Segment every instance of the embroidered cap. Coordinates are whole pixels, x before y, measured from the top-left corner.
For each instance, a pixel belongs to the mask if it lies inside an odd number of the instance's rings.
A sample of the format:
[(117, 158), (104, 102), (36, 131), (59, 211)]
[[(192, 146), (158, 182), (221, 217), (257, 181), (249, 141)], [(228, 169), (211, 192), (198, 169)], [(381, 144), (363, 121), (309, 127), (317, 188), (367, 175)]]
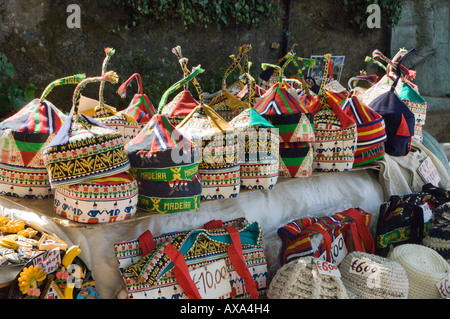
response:
[(8, 195), (29, 198), (47, 198), (53, 196), (46, 167), (43, 160), (42, 153), (43, 148), (50, 143), (60, 129), (67, 116), (45, 98), (56, 86), (80, 83), (85, 77), (84, 73), (59, 79), (49, 84), (40, 97), (33, 100), (12, 116), (0, 123), (0, 144), (1, 148), (0, 167), (0, 193)]

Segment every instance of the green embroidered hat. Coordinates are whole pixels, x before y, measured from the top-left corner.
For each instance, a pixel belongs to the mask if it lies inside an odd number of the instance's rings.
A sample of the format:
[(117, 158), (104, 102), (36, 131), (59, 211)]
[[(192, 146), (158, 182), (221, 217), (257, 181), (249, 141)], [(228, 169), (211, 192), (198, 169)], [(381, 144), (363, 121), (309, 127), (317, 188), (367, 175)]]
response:
[(116, 130), (99, 123), (78, 111), (79, 101), (80, 95), (82, 90), (87, 84), (102, 81), (108, 81), (112, 83), (117, 83), (118, 77), (116, 73), (111, 71), (100, 77), (88, 78), (79, 83), (75, 90), (73, 98), (73, 104), (71, 112), (56, 136), (49, 145), (46, 146), (43, 151), (43, 158), (50, 177), (50, 184), (52, 188), (58, 187), (62, 185), (67, 185), (74, 184), (96, 178), (108, 176), (128, 170), (130, 165), (127, 155), (124, 149), (124, 140), (122, 135)]

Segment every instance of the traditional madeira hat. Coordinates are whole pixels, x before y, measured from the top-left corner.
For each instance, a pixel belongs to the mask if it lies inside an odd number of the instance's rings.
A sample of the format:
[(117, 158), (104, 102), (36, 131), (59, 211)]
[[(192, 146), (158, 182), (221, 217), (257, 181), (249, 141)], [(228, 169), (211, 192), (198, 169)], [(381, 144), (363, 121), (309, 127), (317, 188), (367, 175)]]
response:
[(247, 108), (248, 105), (235, 96), (239, 91), (230, 92), (226, 82), (228, 77), (234, 69), (240, 65), (242, 59), (244, 59), (244, 68), (248, 74), (248, 52), (252, 49), (251, 45), (243, 45), (239, 47), (239, 52), (238, 56), (231, 55), (233, 62), (226, 71), (223, 78), (222, 83), (222, 88), (218, 95), (216, 95), (213, 99), (208, 105), (214, 109), (222, 118), (228, 122), (236, 116), (243, 110)]
[(390, 90), (375, 98), (369, 105), (373, 110), (383, 116), (386, 126), (387, 139), (385, 143), (385, 150), (389, 155), (396, 156), (405, 156), (410, 152), (411, 146), (411, 140), (414, 135), (415, 117), (414, 115), (408, 107), (399, 97), (395, 91), (397, 84), (401, 77), (401, 64), (406, 57), (416, 49), (412, 49), (399, 59), (397, 67), (397, 78), (393, 83)]
[(124, 110), (118, 113), (123, 113), (134, 118), (139, 125), (138, 128), (138, 132), (145, 126), (156, 113), (156, 111), (153, 105), (147, 95), (143, 91), (142, 81), (141, 77), (139, 73), (135, 73), (129, 77), (129, 79), (122, 84), (116, 92), (123, 98), (127, 97), (129, 86), (134, 78), (137, 83), (138, 87), (138, 91), (134, 95), (128, 107)]
[(424, 141), (423, 140), (423, 125), (425, 125), (426, 114), (427, 108), (427, 103), (425, 99), (421, 96), (417, 90), (412, 87), (410, 83), (406, 82), (403, 82), (401, 88), (399, 93), (398, 91), (399, 98), (405, 103), (415, 116), (414, 138), (420, 142)]
[(394, 248), (388, 255), (388, 259), (398, 262), (403, 267), (407, 274), (409, 283), (409, 288), (408, 299), (438, 299), (442, 298), (436, 284), (450, 274), (450, 266), (448, 262), (434, 250), (423, 245), (411, 244), (404, 244)]
[[(192, 112), (192, 111), (199, 103), (192, 95), (188, 88), (188, 83), (186, 83), (183, 90), (174, 97), (170, 102), (165, 104), (162, 108), (161, 114), (165, 115), (170, 121), (174, 126), (178, 125), (184, 118)], [(183, 57), (181, 52), (181, 48), (182, 47), (178, 46), (174, 48), (173, 47), (172, 52), (177, 56), (184, 75), (186, 77), (190, 74), (190, 70), (187, 67), (188, 59)], [(194, 78), (192, 82), (196, 88), (200, 95), (198, 97), (201, 101), (203, 98), (196, 79)]]
[(409, 287), (408, 277), (402, 266), (398, 263), (383, 257), (363, 252), (355, 251), (345, 256), (340, 265), (341, 278), (344, 285), (350, 298), (355, 299), (407, 299)]
[(88, 78), (79, 83), (75, 90), (73, 100), (73, 104), (71, 112), (55, 137), (43, 150), (43, 159), (50, 178), (50, 184), (52, 188), (79, 183), (97, 178), (104, 177), (127, 171), (130, 167), (128, 158), (124, 148), (124, 140), (122, 135), (116, 130), (101, 124), (95, 120), (83, 114), (78, 112), (79, 100), (82, 89), (89, 83), (104, 81), (108, 81), (116, 84), (119, 78), (115, 72), (108, 72), (100, 77)]
[[(107, 105), (104, 100), (104, 95), (105, 81), (100, 82), (99, 97), (99, 103), (89, 110), (83, 112), (85, 115), (92, 116), (97, 122), (113, 128), (119, 131), (124, 138), (125, 143), (126, 143), (136, 136), (139, 131), (140, 126), (136, 119), (126, 113), (117, 111), (116, 108)], [(113, 48), (106, 48), (105, 50), (106, 56), (103, 62), (102, 69), (102, 76), (107, 72), (107, 65), (115, 51)]]
[(198, 176), (199, 156), (196, 148), (189, 139), (185, 138), (170, 122), (166, 116), (161, 114), (162, 107), (165, 105), (168, 95), (180, 88), (204, 70), (197, 67), (186, 77), (169, 88), (162, 97), (158, 112), (137, 136), (126, 145), (126, 150), (130, 160), (132, 173), (139, 181), (139, 199), (138, 206), (143, 209), (158, 213), (173, 213), (185, 211), (195, 211), (199, 209), (201, 189), (201, 183)]
[(197, 145), (198, 149), (201, 150), (201, 158), (199, 166), (199, 173), (202, 184), (202, 189), (201, 200), (236, 197), (239, 193), (240, 187), (240, 166), (238, 158), (239, 147), (237, 133), (233, 127), (208, 105), (204, 104), (202, 99), (199, 104), (177, 127), (178, 131)]
[(318, 269), (316, 263), (316, 258), (310, 256), (299, 258), (284, 265), (277, 271), (273, 279), (271, 280), (267, 295), (268, 299), (348, 299), (347, 291), (340, 277), (321, 274)]
[(0, 193), (8, 195), (29, 198), (47, 198), (53, 195), (50, 185), (48, 174), (42, 155), (43, 148), (50, 143), (57, 133), (66, 119), (66, 115), (64, 114), (50, 102), (46, 100), (46, 96), (58, 85), (77, 84), (85, 78), (85, 74), (61, 78), (49, 84), (43, 92), (40, 98), (33, 100), (12, 116), (0, 123)]
[(241, 187), (244, 189), (272, 189), (278, 179), (279, 163), (279, 138), (277, 130), (263, 117), (253, 108), (255, 97), (255, 81), (248, 73), (249, 82), (248, 86), (250, 90), (248, 108), (244, 110), (228, 123), (235, 128), (238, 134), (240, 171)]
[(384, 144), (386, 137), (385, 125), (383, 117), (372, 109), (360, 101), (352, 90), (350, 94), (341, 108), (356, 122), (357, 128), (357, 142), (356, 149), (354, 153), (354, 167), (366, 164), (384, 157), (385, 153)]
[(446, 202), (432, 210), (433, 214), (431, 220), (431, 228), (422, 241), (422, 245), (426, 246), (434, 250), (440, 254), (446, 261), (450, 263), (450, 202)]
[[(343, 111), (336, 100), (327, 93), (325, 89), (325, 80), (327, 77), (330, 64), (326, 63), (322, 82), (319, 93), (319, 98), (309, 107), (314, 114), (314, 126), (316, 139), (313, 143), (314, 153), (313, 170), (321, 172), (348, 171), (353, 167), (354, 159), (354, 153), (356, 149), (357, 141), (357, 129), (356, 122)], [(325, 58), (328, 62), (332, 56), (326, 53)]]

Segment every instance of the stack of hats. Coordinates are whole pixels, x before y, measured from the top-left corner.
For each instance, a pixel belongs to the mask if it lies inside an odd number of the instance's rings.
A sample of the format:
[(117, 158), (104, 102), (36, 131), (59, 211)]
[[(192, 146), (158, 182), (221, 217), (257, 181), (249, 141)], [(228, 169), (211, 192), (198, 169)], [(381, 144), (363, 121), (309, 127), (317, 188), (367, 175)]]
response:
[[(57, 214), (81, 223), (100, 223), (123, 220), (135, 214), (138, 195), (137, 181), (128, 174), (130, 164), (124, 148), (125, 143), (122, 135), (116, 130), (101, 124), (78, 111), (81, 91), (87, 84), (102, 81), (117, 83), (118, 79), (116, 72), (107, 72), (102, 77), (88, 78), (79, 83), (74, 92), (72, 111), (55, 137), (43, 150), (43, 159), (49, 175), (51, 187), (56, 189), (54, 207)], [(96, 215), (101, 215), (99, 219)]]
[(243, 111), (228, 123), (236, 129), (238, 135), (241, 188), (245, 189), (272, 189), (277, 181), (279, 168), (279, 138), (278, 133), (271, 124), (256, 111), (253, 107), (255, 99), (255, 80), (248, 74), (249, 82), (248, 86), (250, 90), (248, 108)]
[(411, 244), (406, 244), (395, 247), (389, 254), (388, 259), (398, 262), (407, 273), (409, 284), (409, 288), (408, 299), (438, 299), (442, 298), (437, 286), (438, 282), (446, 277), (450, 274), (450, 266), (448, 262), (434, 250), (423, 245)]
[[(274, 84), (254, 107), (257, 112), (264, 117), (279, 131), (280, 141), (279, 149), (280, 155), (280, 170), (279, 175), (285, 177), (309, 177), (312, 173), (313, 149), (311, 144), (315, 139), (313, 119), (313, 115), (308, 108), (301, 104), (295, 90), (284, 81), (281, 75), (278, 83)], [(302, 60), (292, 55), (288, 55), (286, 61), (282, 67), (263, 63), (262, 68), (272, 67), (279, 70), (278, 74), (284, 74), (284, 70), (290, 62), (296, 59)]]
[(130, 103), (128, 107), (124, 110), (119, 112), (128, 115), (135, 119), (138, 124), (138, 132), (145, 126), (156, 113), (156, 111), (153, 105), (147, 95), (143, 91), (142, 81), (141, 77), (139, 73), (135, 73), (129, 77), (129, 79), (122, 84), (117, 91), (117, 92), (122, 98), (126, 98), (128, 91), (129, 86), (133, 79), (137, 79), (136, 80), (138, 87), (138, 92), (134, 94), (133, 98)]
[[(140, 126), (134, 117), (130, 116), (127, 113), (119, 112), (114, 108), (104, 103), (104, 93), (105, 83), (104, 81), (100, 83), (98, 106), (97, 105), (90, 109), (82, 112), (86, 115), (91, 116), (99, 123), (118, 130), (124, 138), (125, 143), (129, 142), (133, 138), (138, 134)], [(107, 65), (115, 51), (113, 48), (106, 48), (105, 50), (106, 56), (102, 65), (102, 76), (107, 72)]]
[(354, 299), (408, 299), (409, 286), (408, 277), (405, 271), (400, 264), (396, 262), (383, 257), (363, 252), (353, 251), (343, 258), (340, 267), (341, 279), (347, 291), (349, 298)]
[(268, 299), (348, 299), (347, 292), (340, 277), (320, 273), (315, 262), (316, 258), (310, 256), (297, 259), (282, 266), (276, 273), (270, 284), (267, 295)]
[(51, 188), (47, 170), (42, 157), (42, 149), (52, 141), (66, 119), (65, 115), (50, 102), (46, 98), (53, 88), (60, 85), (76, 84), (84, 79), (86, 75), (75, 75), (56, 80), (47, 86), (39, 99), (34, 99), (15, 114), (0, 123), (0, 193), (11, 196), (29, 198), (46, 198), (54, 196)]
[(341, 108), (356, 122), (357, 128), (357, 142), (356, 149), (354, 153), (354, 167), (370, 163), (371, 162), (383, 158), (385, 154), (384, 143), (386, 140), (385, 122), (382, 116), (361, 102), (352, 91)]
[(401, 67), (403, 60), (415, 50), (412, 49), (400, 58), (397, 64), (397, 78), (393, 83), (390, 90), (376, 97), (369, 105), (373, 110), (383, 116), (386, 126), (387, 139), (385, 143), (385, 152), (392, 156), (405, 156), (410, 152), (411, 146), (411, 140), (414, 135), (415, 120), (415, 116), (404, 102), (400, 99), (395, 90), (398, 82), (401, 77)]
[(199, 173), (202, 184), (202, 189), (201, 200), (229, 198), (238, 196), (240, 189), (240, 165), (238, 159), (239, 146), (237, 133), (233, 127), (208, 105), (201, 102), (177, 127), (178, 131), (196, 144), (201, 153), (201, 158), (199, 166)]
[(431, 229), (423, 239), (421, 244), (430, 248), (434, 250), (440, 254), (445, 260), (450, 263), (450, 201), (439, 206), (432, 211), (433, 213), (431, 220)]
[(330, 65), (331, 54), (325, 54), (326, 61), (323, 79), (319, 93), (319, 98), (312, 104), (310, 108), (314, 115), (315, 140), (313, 144), (314, 151), (313, 170), (319, 172), (324, 172), (347, 171), (352, 169), (354, 162), (354, 154), (356, 150), (357, 140), (357, 129), (356, 122), (344, 112), (335, 99), (327, 93), (324, 88)]
[(213, 99), (208, 105), (213, 108), (214, 111), (225, 120), (229, 122), (243, 110), (247, 108), (246, 103), (243, 103), (240, 99), (235, 96), (241, 91), (235, 90), (235, 92), (230, 92), (226, 82), (228, 77), (231, 73), (234, 70), (238, 67), (244, 58), (244, 74), (248, 74), (248, 52), (252, 49), (251, 45), (243, 45), (239, 47), (239, 53), (237, 57), (232, 55), (233, 62), (226, 71), (223, 78), (222, 83), (222, 88), (218, 95), (216, 95)]
[(161, 112), (168, 95), (182, 87), (194, 78), (199, 73), (204, 71), (197, 67), (189, 76), (171, 86), (162, 97), (158, 112), (137, 136), (126, 145), (126, 150), (130, 160), (132, 173), (139, 182), (139, 194), (138, 207), (156, 213), (173, 213), (185, 211), (198, 211), (200, 202), (201, 184), (198, 174), (199, 158), (195, 145), (180, 133)]
[[(199, 103), (192, 95), (188, 88), (188, 82), (182, 91), (175, 96), (171, 101), (163, 105), (161, 113), (167, 117), (174, 126), (178, 125), (184, 118), (192, 112), (192, 111)], [(177, 57), (185, 77), (189, 76), (190, 72), (187, 66), (188, 59), (183, 57), (181, 51), (181, 47), (178, 46), (172, 49), (172, 51)], [(195, 87), (197, 91), (199, 100), (202, 101), (203, 99), (202, 93), (197, 80), (195, 78), (191, 81)]]

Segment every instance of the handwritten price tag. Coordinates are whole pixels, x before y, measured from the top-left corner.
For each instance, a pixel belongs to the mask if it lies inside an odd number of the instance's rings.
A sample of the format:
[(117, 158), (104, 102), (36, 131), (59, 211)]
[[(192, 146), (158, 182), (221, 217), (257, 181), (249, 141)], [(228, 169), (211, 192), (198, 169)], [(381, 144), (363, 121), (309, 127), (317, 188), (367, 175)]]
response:
[(61, 261), (60, 250), (58, 247), (51, 250), (49, 250), (39, 255), (33, 259), (33, 265), (37, 265), (41, 268), (48, 274), (49, 274), (55, 271), (61, 264)]
[(340, 271), (339, 270), (337, 266), (331, 263), (318, 259), (316, 259), (315, 262), (317, 267), (320, 274), (327, 275), (335, 277), (341, 277)]
[(231, 292), (231, 287), (229, 279), (228, 274), (227, 268), (224, 259), (218, 261), (196, 269), (190, 271), (190, 275), (192, 279), (196, 285), (200, 294), (202, 298), (211, 299), (216, 299), (221, 297)]
[(355, 274), (361, 276), (367, 277), (367, 284), (368, 288), (379, 288), (381, 287), (380, 269), (379, 264), (375, 263), (371, 263), (365, 260), (353, 257), (349, 270), (349, 273)]
[(437, 187), (440, 181), (440, 178), (436, 168), (430, 157), (427, 157), (421, 164), (418, 169), (419, 175), (423, 178), (425, 182), (430, 183)]
[(450, 274), (448, 274), (448, 275), (438, 282), (436, 285), (440, 293), (443, 298), (450, 298)]
[[(331, 245), (331, 249), (330, 254), (331, 262), (336, 265), (339, 265), (343, 259), (348, 253), (348, 251), (345, 244), (344, 239), (342, 234), (339, 234), (333, 241)], [(319, 259), (324, 260), (326, 260), (326, 252), (323, 252)]]

